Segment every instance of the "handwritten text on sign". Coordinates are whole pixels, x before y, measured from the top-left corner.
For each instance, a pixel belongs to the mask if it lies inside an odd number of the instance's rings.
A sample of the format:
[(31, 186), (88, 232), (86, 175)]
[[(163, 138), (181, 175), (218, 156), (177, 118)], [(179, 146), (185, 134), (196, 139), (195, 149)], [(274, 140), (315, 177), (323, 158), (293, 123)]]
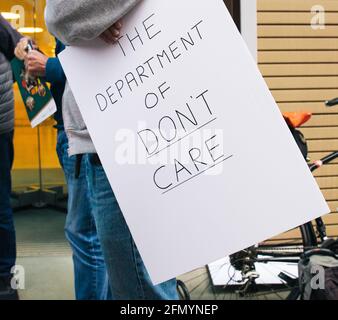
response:
[(293, 228), (329, 211), (322, 195), (286, 125), (274, 100), (222, 0), (173, 0), (169, 1), (145, 0), (124, 19), (124, 32), (118, 44), (110, 46), (97, 39), (80, 47), (69, 47), (61, 57), (68, 80), (122, 211), (153, 281), (159, 283)]
[[(99, 109), (103, 112), (123, 100), (125, 95), (132, 94), (135, 89), (140, 87), (152, 77), (156, 78), (158, 72), (163, 72), (179, 59), (184, 59), (184, 55), (186, 55), (203, 41), (204, 24), (201, 20), (191, 26), (187, 32), (178, 37), (179, 40), (172, 41), (168, 46), (128, 72), (121, 78), (116, 81), (101, 93), (96, 94), (95, 98)], [(172, 108), (171, 114), (162, 116), (156, 124), (156, 130), (145, 128), (137, 133), (139, 138), (146, 150), (149, 158), (157, 155), (178, 142), (206, 126), (217, 119), (209, 103), (207, 97), (209, 90), (205, 89), (196, 96), (191, 95), (182, 108)], [(174, 159), (173, 165), (175, 174), (174, 182), (170, 179), (164, 182), (161, 178), (162, 171), (167, 170), (167, 166), (161, 166), (154, 172), (153, 180), (156, 187), (165, 193), (177, 187), (222, 163), (233, 156), (226, 156), (217, 144), (217, 135), (211, 135), (204, 143), (204, 150), (199, 147), (194, 147), (187, 150), (191, 163), (187, 165), (178, 159)], [(146, 41), (150, 41), (162, 35), (162, 29), (154, 23), (154, 12), (142, 21), (141, 28), (135, 27), (132, 33), (121, 36), (118, 42), (119, 47), (123, 56), (127, 57), (130, 52), (137, 52), (138, 48), (148, 45)], [(154, 92), (147, 92), (144, 99), (144, 107), (149, 110), (161, 107), (161, 103), (165, 103), (168, 94), (172, 94), (172, 88), (166, 81), (158, 86)], [(203, 117), (199, 118), (195, 110), (197, 108), (204, 110)], [(207, 156), (202, 159), (202, 154)]]

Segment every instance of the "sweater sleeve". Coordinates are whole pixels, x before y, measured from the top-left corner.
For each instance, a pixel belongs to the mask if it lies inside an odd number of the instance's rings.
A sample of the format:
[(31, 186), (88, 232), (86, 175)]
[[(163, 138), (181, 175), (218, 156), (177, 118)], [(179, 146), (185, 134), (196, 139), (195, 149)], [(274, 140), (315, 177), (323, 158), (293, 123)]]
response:
[(49, 32), (62, 41), (65, 45), (75, 45), (84, 41), (95, 39), (132, 9), (140, 0), (79, 0), (75, 1), (63, 0), (47, 0), (47, 3), (45, 11), (45, 19)]
[(8, 60), (11, 61), (14, 57), (14, 52), (16, 45), (22, 36), (15, 30), (12, 27), (0, 14), (0, 48), (1, 52), (5, 55)]
[(63, 83), (67, 80), (66, 79), (63, 69), (59, 60), (56, 56), (55, 58), (50, 58), (47, 60), (46, 69), (46, 78), (47, 82), (54, 83)]

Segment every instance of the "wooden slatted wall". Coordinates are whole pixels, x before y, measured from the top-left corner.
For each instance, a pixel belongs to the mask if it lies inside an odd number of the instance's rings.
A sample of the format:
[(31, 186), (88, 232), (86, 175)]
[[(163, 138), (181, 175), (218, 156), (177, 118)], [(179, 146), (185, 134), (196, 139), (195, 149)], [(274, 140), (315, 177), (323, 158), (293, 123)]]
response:
[[(310, 158), (314, 160), (338, 149), (338, 107), (328, 110), (324, 105), (324, 101), (338, 96), (338, 0), (258, 0), (258, 56), (260, 68), (270, 88), (282, 111), (308, 111), (313, 113), (313, 118), (302, 130), (309, 142)], [(330, 236), (338, 236), (338, 160), (332, 164), (325, 167), (316, 173), (317, 179), (333, 213), (325, 218)], [(294, 231), (275, 238), (292, 238), (300, 236)], [(325, 10), (317, 13), (311, 12), (315, 5), (320, 6)], [(319, 23), (313, 28), (314, 20)], [(325, 18), (325, 25), (319, 25), (324, 22)]]

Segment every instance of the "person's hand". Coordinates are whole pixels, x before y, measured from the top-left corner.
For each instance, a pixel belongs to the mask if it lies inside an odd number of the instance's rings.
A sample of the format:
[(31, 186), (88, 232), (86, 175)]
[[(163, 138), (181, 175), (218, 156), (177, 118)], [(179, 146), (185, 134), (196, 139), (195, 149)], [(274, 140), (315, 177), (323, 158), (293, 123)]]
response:
[(120, 21), (119, 21), (109, 28), (104, 32), (99, 37), (107, 43), (110, 44), (116, 43), (119, 39), (121, 31), (122, 26), (122, 22)]
[(33, 50), (26, 54), (25, 61), (25, 67), (29, 74), (35, 77), (44, 77), (46, 74), (46, 68), (47, 62), (49, 58), (40, 52), (36, 50)]
[(20, 60), (24, 60), (27, 54), (27, 50), (26, 49), (28, 45), (28, 43), (30, 39), (25, 37), (23, 38), (21, 38), (16, 47), (14, 52), (16, 57)]
[(34, 49), (37, 49), (37, 47), (31, 39), (27, 37), (23, 37), (25, 38), (21, 38), (16, 47), (14, 52), (16, 57), (20, 60), (24, 60), (27, 54), (28, 53), (27, 48), (29, 41), (31, 41), (33, 45)]

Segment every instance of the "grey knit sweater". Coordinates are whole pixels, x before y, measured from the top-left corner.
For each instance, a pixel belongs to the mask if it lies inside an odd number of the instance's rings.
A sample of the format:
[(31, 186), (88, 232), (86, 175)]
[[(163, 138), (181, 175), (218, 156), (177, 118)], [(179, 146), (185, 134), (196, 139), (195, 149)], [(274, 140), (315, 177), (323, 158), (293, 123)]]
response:
[[(67, 45), (73, 45), (96, 38), (133, 8), (140, 0), (78, 0), (74, 1), (64, 0), (47, 0), (47, 4), (45, 12), (46, 23), (49, 31), (60, 40)], [(92, 153), (96, 152), (76, 102), (67, 82), (65, 89), (63, 99), (63, 117), (65, 129), (69, 140), (69, 156), (79, 154)]]
[(11, 66), (9, 61), (14, 58), (14, 51), (16, 44), (20, 40), (21, 35), (14, 30), (4, 18), (0, 15), (0, 134), (11, 132), (14, 128), (14, 103), (13, 88), (12, 90), (13, 83)]

